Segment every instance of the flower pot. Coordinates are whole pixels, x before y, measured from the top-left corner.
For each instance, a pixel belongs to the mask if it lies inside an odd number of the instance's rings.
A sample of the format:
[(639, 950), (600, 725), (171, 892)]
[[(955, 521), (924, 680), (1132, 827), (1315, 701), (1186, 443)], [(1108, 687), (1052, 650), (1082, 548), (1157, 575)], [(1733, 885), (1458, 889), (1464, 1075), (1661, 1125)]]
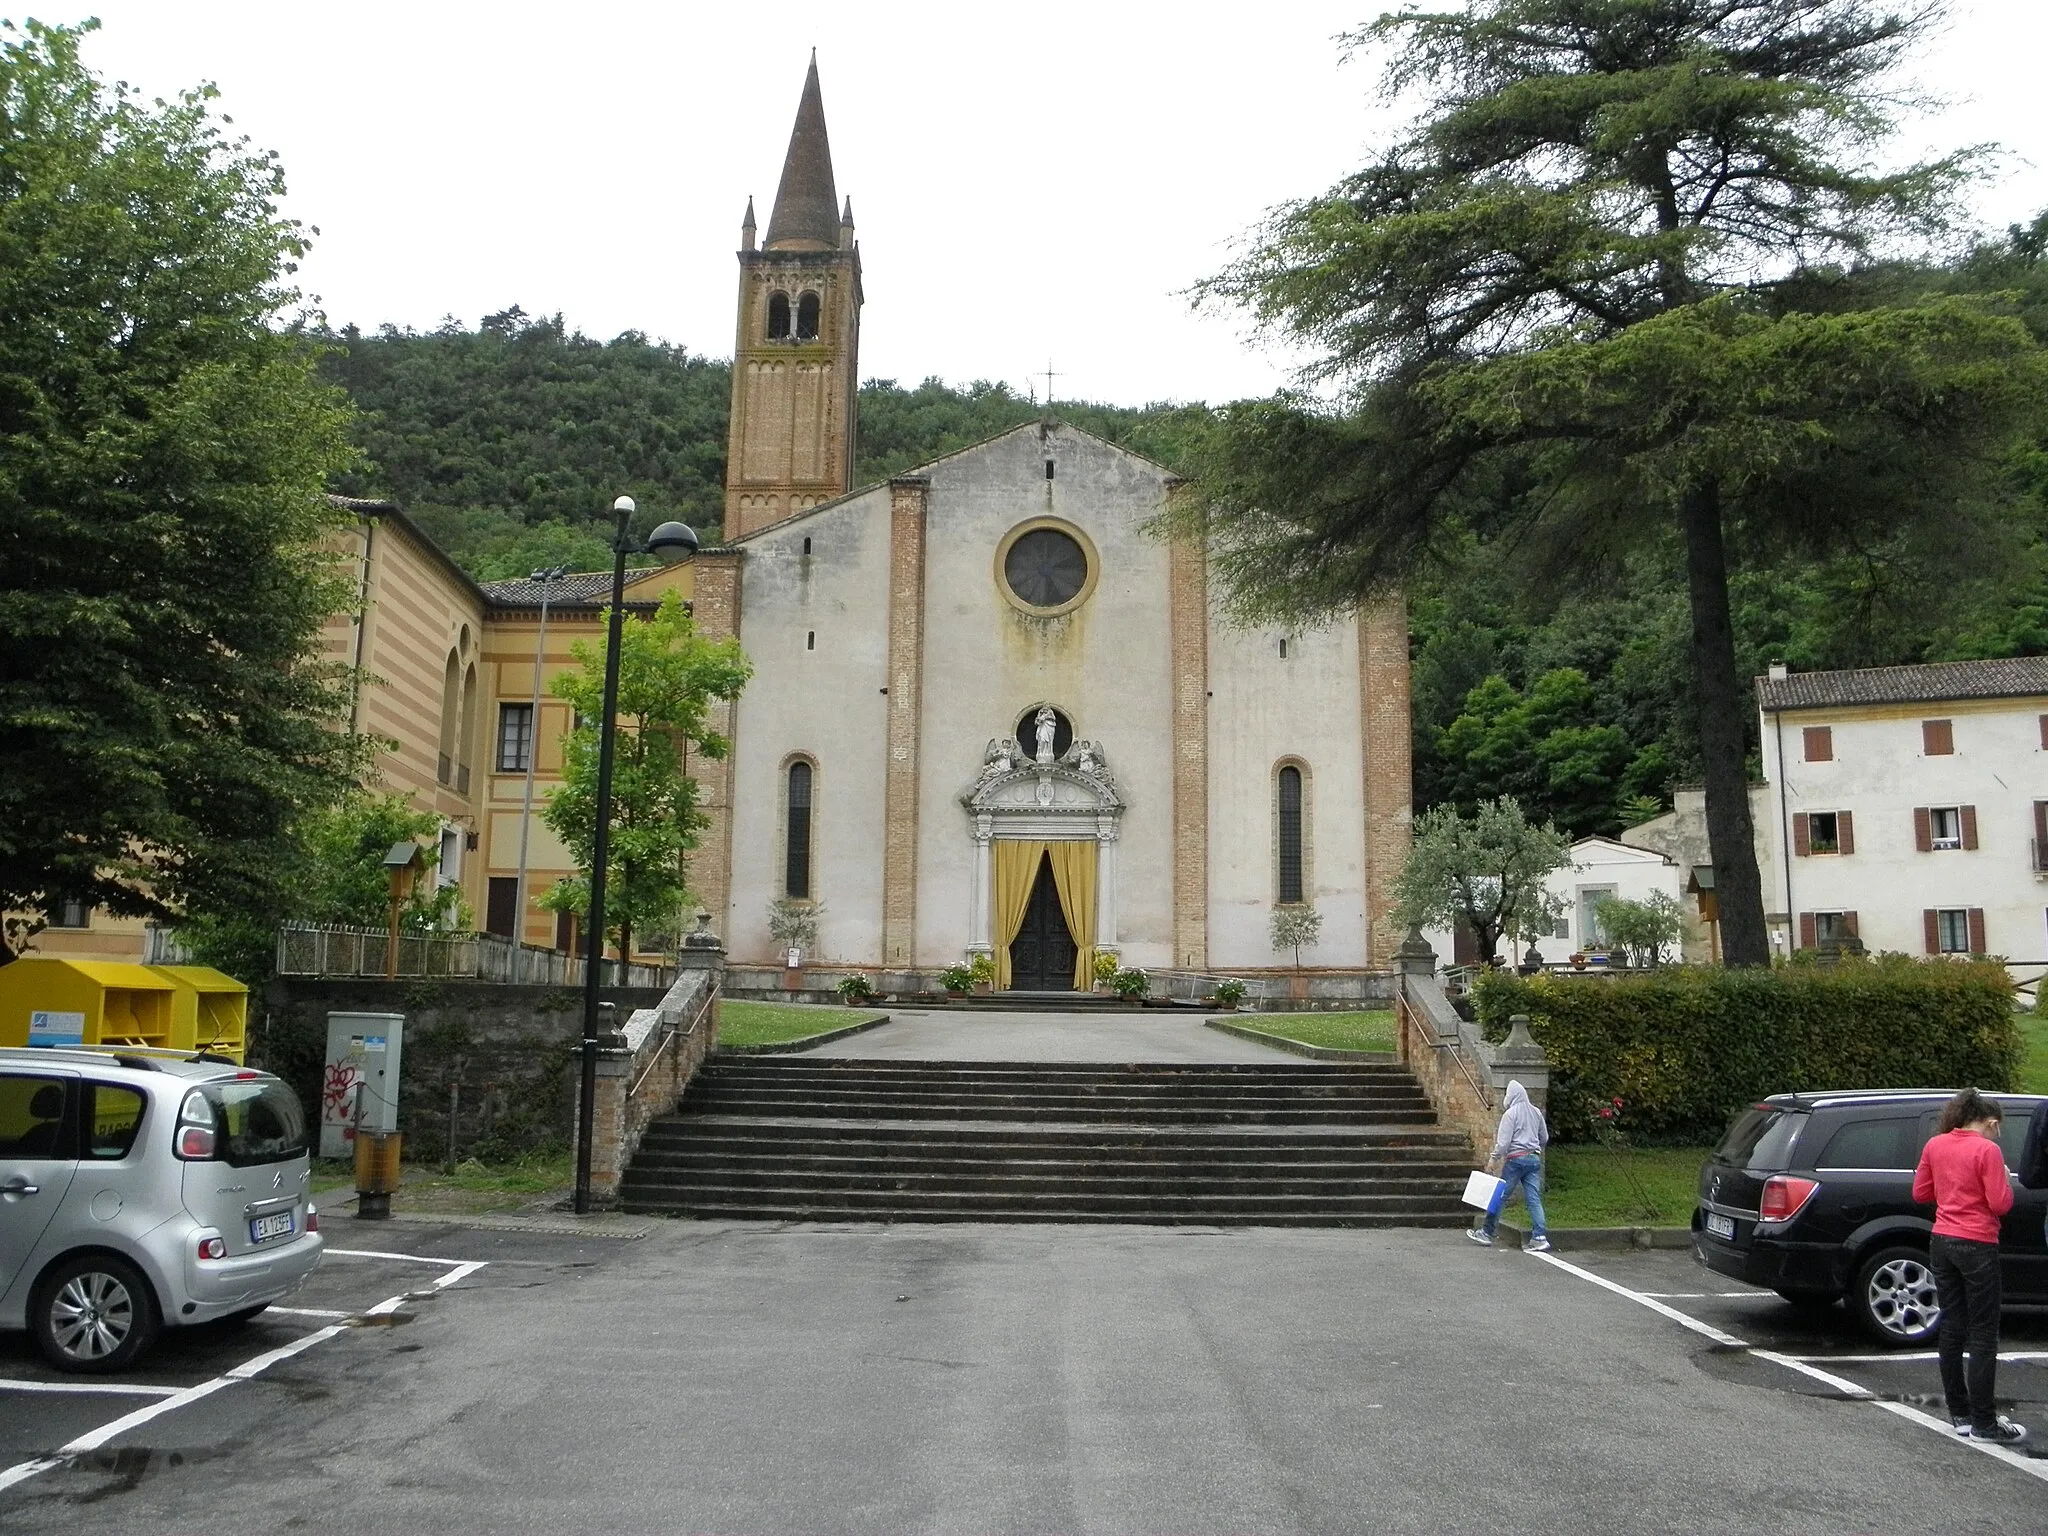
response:
[(975, 995), (990, 995), (993, 990), (992, 983), (986, 982), (975, 982), (972, 990)]
[(949, 989), (945, 995), (952, 1000), (964, 1000), (968, 995), (966, 991), (954, 990)]

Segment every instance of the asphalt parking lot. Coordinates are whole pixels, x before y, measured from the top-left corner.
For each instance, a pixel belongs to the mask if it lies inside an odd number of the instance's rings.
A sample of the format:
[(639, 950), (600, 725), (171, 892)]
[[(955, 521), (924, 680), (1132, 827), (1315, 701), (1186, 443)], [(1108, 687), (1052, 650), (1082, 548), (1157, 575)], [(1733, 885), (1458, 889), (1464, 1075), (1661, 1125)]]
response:
[[(115, 1396), (57, 1392), (21, 1341), (0, 1341), (0, 1442), (10, 1468), (37, 1467), (0, 1493), (6, 1532), (565, 1531), (1933, 1531), (1973, 1522), (2040, 1530), (2048, 1461), (1969, 1444), (1945, 1430), (1932, 1358), (1880, 1355), (1838, 1319), (1815, 1325), (1774, 1298), (1708, 1275), (1681, 1253), (1536, 1256), (1478, 1249), (1453, 1232), (655, 1223), (640, 1242), (336, 1222), (334, 1248), (410, 1258), (333, 1257), (286, 1316), (233, 1333), (174, 1336)], [(2000, 1385), (2012, 1412), (2048, 1439), (2048, 1324), (2014, 1315)]]

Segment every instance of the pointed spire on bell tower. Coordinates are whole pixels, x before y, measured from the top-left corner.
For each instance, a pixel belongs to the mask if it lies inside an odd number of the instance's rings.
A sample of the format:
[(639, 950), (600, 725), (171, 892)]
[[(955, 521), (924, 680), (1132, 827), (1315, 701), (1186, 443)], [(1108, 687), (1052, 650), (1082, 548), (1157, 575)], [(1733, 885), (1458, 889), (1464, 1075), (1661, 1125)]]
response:
[(813, 50), (764, 244), (764, 249), (831, 250), (840, 244), (840, 218), (815, 54)]
[(756, 250), (756, 239), (757, 227), (753, 200), (750, 194), (747, 204), (741, 228), (741, 249), (747, 251)]
[(854, 224), (850, 195), (845, 198), (839, 233), (839, 244), (842, 249), (851, 249), (855, 243), (855, 224)]

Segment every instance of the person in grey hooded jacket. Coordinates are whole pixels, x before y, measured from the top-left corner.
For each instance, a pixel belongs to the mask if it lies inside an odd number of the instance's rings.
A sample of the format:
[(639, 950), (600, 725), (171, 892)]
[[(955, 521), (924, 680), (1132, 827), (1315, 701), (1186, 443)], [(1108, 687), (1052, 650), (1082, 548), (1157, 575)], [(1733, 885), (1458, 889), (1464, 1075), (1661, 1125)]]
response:
[[(1520, 1189), (1530, 1218), (1530, 1235), (1524, 1246), (1526, 1252), (1548, 1251), (1547, 1224), (1541, 1198), (1543, 1155), (1548, 1139), (1547, 1123), (1542, 1112), (1531, 1103), (1520, 1081), (1511, 1081), (1506, 1091), (1501, 1119), (1487, 1165), (1490, 1170), (1497, 1164), (1507, 1186), (1501, 1207)], [(1500, 1209), (1487, 1212), (1481, 1227), (1467, 1232), (1472, 1241), (1489, 1246), (1495, 1241)]]

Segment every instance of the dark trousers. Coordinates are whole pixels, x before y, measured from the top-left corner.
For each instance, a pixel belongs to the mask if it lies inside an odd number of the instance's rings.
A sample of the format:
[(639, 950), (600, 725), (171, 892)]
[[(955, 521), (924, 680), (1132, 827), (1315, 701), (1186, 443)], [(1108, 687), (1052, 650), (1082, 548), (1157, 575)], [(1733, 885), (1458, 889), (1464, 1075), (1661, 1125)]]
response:
[(1950, 1417), (1959, 1420), (1967, 1417), (1974, 1429), (1989, 1429), (1996, 1423), (1995, 1388), (2002, 1294), (1999, 1245), (1935, 1234), (1930, 1243), (1930, 1265), (1937, 1285), (1941, 1309), (1938, 1343), (1941, 1376)]

